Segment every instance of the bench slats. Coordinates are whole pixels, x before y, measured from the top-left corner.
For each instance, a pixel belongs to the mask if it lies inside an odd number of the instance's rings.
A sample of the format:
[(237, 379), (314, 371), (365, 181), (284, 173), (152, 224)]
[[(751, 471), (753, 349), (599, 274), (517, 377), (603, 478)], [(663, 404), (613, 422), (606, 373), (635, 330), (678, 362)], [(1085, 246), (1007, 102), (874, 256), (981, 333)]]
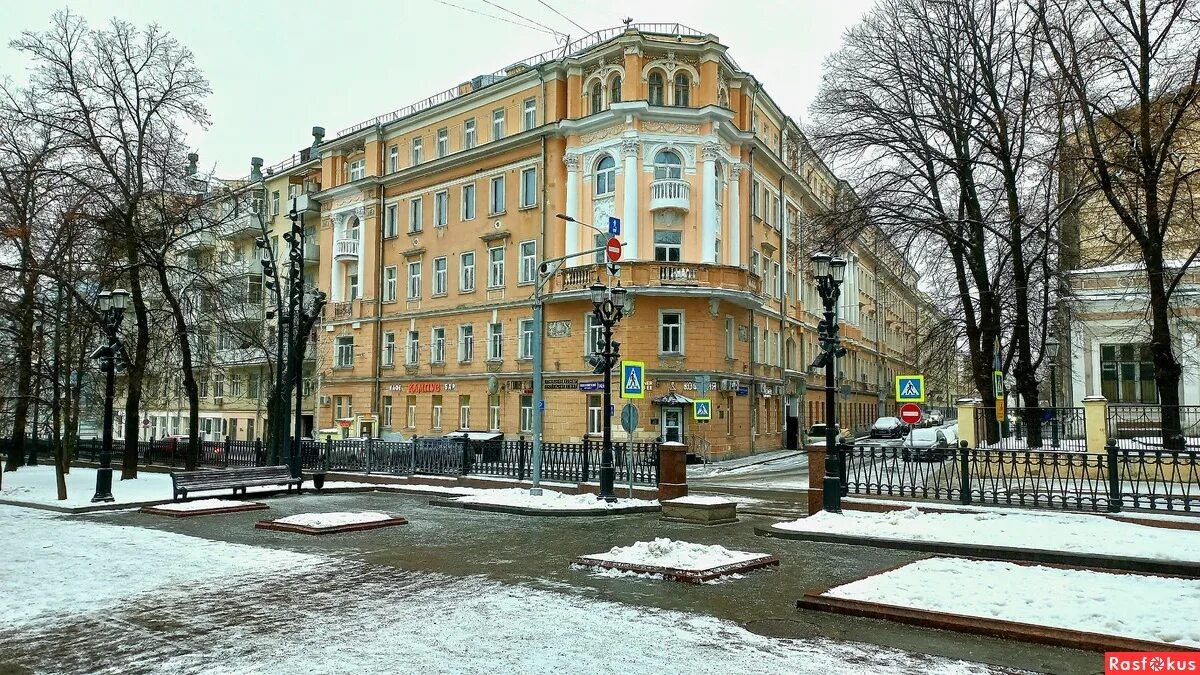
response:
[(243, 490), (249, 486), (272, 485), (286, 485), (289, 491), (294, 483), (299, 488), (302, 484), (302, 479), (292, 478), (288, 466), (274, 466), (219, 470), (209, 470), (174, 472), (170, 474), (172, 479), (175, 500), (189, 492), (223, 489)]

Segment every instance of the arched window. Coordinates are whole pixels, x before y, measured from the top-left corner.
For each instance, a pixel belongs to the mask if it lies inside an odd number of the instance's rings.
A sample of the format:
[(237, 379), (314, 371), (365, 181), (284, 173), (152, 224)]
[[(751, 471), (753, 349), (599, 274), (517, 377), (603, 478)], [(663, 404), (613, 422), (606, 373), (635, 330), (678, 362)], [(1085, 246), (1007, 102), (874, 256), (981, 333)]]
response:
[(655, 179), (681, 179), (682, 175), (682, 161), (679, 155), (675, 152), (671, 150), (661, 150), (656, 154), (654, 163), (655, 175)]
[(715, 200), (717, 205), (721, 206), (723, 202), (723, 195), (725, 191), (725, 178), (724, 165), (722, 161), (717, 160), (714, 167), (715, 171), (715, 177), (716, 191)]
[(616, 163), (612, 156), (605, 154), (598, 162), (596, 166), (594, 181), (596, 195), (605, 195), (612, 194), (615, 190), (615, 169)]
[(722, 88), (719, 92), (718, 97), (718, 102), (719, 106), (727, 108), (729, 107), (729, 97), (727, 89)]
[(609, 87), (609, 104), (618, 103), (622, 100), (621, 95), (622, 79), (620, 75), (616, 75), (611, 79)]
[(344, 235), (346, 239), (355, 240), (359, 240), (359, 231), (360, 223), (357, 216), (350, 216), (346, 221)]
[(673, 105), (679, 107), (690, 107), (690, 78), (686, 72), (681, 72), (676, 75), (675, 80), (674, 98)]
[(591, 91), (591, 111), (593, 115), (603, 111), (603, 85), (598, 81), (593, 84)]
[(648, 78), (648, 101), (650, 105), (660, 106), (664, 104), (664, 89), (663, 78), (660, 72), (651, 72)]

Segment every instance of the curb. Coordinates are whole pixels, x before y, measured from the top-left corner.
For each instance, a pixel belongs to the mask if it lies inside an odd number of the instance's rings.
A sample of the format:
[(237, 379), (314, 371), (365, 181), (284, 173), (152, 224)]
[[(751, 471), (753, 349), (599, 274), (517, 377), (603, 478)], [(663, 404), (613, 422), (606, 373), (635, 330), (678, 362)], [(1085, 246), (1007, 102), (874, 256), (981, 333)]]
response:
[(916, 541), (783, 530), (773, 527), (755, 527), (755, 534), (759, 536), (794, 540), (923, 552), (946, 555), (1005, 561), (1019, 561), (1094, 568), (1100, 570), (1172, 575), (1184, 577), (1200, 578), (1200, 563), (1180, 561), (1166, 561), (1124, 556), (1100, 556), (1093, 554), (987, 545)]
[(269, 530), (310, 535), (320, 535), (362, 531), (407, 524), (407, 520), (401, 517), (394, 517), (390, 519), (361, 523), (357, 523), (321, 528), (317, 528), (301, 525), (282, 523), (275, 521), (258, 521), (255, 525), (255, 529)]
[(458, 502), (451, 499), (431, 499), (428, 505), (479, 511), (484, 511), (527, 516), (556, 517), (574, 517), (617, 516), (661, 512), (661, 506), (634, 506), (615, 511), (610, 509), (592, 509), (550, 510), (469, 502)]
[(1142, 652), (1200, 651), (1199, 647), (1142, 640), (1119, 636), (941, 612), (850, 599), (830, 597), (809, 593), (796, 602), (797, 608), (829, 613), (879, 619), (924, 627), (1097, 652), (1121, 651)]
[(138, 512), (148, 514), (179, 518), (235, 513), (269, 509), (266, 504), (252, 502), (226, 507), (217, 507), (206, 509), (187, 511), (164, 509), (152, 506), (141, 507)]
[(639, 573), (658, 574), (669, 580), (688, 583), (699, 584), (728, 575), (751, 571), (771, 566), (778, 566), (781, 562), (773, 555), (763, 555), (746, 561), (700, 570), (688, 570), (650, 565), (602, 560), (589, 556), (581, 556), (572, 560), (570, 566), (584, 568), (614, 569)]

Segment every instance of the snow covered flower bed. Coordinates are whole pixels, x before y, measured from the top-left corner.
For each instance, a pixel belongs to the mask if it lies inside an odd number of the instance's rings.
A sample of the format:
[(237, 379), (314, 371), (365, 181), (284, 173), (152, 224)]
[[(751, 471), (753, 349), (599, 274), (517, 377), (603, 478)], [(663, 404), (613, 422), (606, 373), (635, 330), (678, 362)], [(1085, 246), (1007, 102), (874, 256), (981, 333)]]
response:
[(505, 488), (503, 489), (479, 489), (472, 494), (454, 499), (456, 502), (549, 511), (605, 509), (611, 511), (625, 510), (637, 507), (658, 507), (658, 502), (654, 500), (623, 498), (612, 504), (598, 498), (593, 494), (583, 494), (571, 495), (544, 489), (541, 495), (531, 496), (527, 488)]
[(607, 552), (579, 557), (573, 563), (573, 567), (587, 567), (618, 570), (643, 574), (659, 575), (668, 579), (698, 583), (739, 572), (778, 564), (778, 560), (772, 556), (758, 553), (731, 550), (719, 545), (709, 545), (678, 541), (660, 537), (650, 541), (640, 541), (626, 547), (614, 547)]
[(921, 511), (914, 507), (906, 510), (882, 513), (847, 511), (841, 514), (822, 512), (793, 521), (776, 523), (774, 528), (802, 532), (835, 534), (907, 541), (920, 541), (1050, 550), (1084, 554), (1133, 557), (1175, 561), (1200, 562), (1200, 532), (1178, 529), (1167, 529), (1129, 523), (1091, 515), (1031, 512), (1027, 513), (996, 512), (958, 513)]
[(392, 516), (381, 512), (368, 511), (364, 512), (339, 512), (317, 513), (304, 513), (277, 519), (271, 522), (282, 524), (295, 525), (320, 529), (390, 520)]
[(718, 496), (697, 496), (689, 495), (668, 500), (670, 503), (692, 505), (722, 505), (726, 504), (737, 503), (737, 500)]
[(251, 505), (256, 503), (250, 502), (233, 500), (217, 499), (203, 499), (191, 501), (158, 505), (155, 509), (163, 511), (176, 511), (180, 512), (199, 511), (218, 509), (226, 509)]
[(824, 596), (1103, 634), (1150, 641), (1200, 647), (1200, 623), (1188, 618), (1200, 615), (1200, 580), (1078, 570), (954, 558), (931, 558), (831, 589)]

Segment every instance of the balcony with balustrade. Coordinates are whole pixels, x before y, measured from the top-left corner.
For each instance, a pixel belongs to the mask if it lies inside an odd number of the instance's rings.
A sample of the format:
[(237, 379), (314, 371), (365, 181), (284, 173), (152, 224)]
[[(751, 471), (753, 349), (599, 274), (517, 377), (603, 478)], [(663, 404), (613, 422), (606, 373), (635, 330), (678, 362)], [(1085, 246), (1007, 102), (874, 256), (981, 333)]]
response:
[[(757, 306), (762, 300), (761, 296), (750, 287), (750, 278), (746, 270), (734, 266), (678, 262), (633, 261), (620, 263), (620, 282), (634, 294), (651, 295), (725, 295), (729, 300)], [(550, 294), (584, 295), (591, 284), (600, 279), (607, 283), (606, 265), (589, 264), (562, 269), (552, 279), (549, 290)]]
[(359, 255), (359, 242), (357, 238), (338, 238), (335, 242), (333, 256), (334, 260), (357, 260)]
[(649, 207), (651, 211), (668, 210), (688, 212), (690, 208), (690, 186), (688, 182), (680, 179), (658, 179), (651, 183), (651, 193)]

